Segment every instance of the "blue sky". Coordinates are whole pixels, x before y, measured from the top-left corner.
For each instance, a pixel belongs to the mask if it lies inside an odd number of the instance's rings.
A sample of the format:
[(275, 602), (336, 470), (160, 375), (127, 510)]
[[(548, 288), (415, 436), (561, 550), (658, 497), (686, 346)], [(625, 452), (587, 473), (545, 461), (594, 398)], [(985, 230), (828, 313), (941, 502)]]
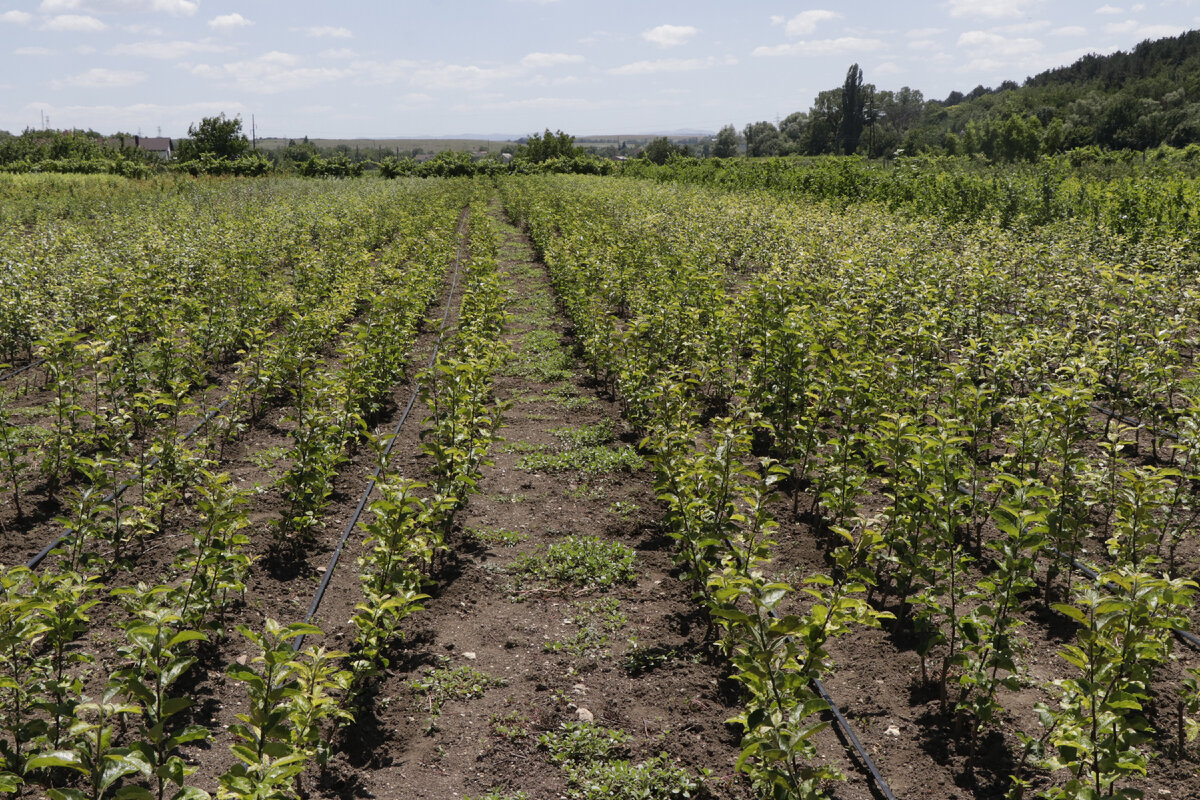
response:
[(1060, 0), (968, 0), (827, 2), (624, 0), (396, 0), (389, 2), (276, 0), (0, 0), (0, 128), (17, 132), (48, 117), (50, 126), (180, 136), (199, 118), (220, 112), (255, 119), (260, 136), (365, 137), (473, 134), (519, 134), (558, 127), (576, 135), (706, 129), (779, 117), (808, 108), (818, 90), (839, 86), (851, 62), (861, 64), (867, 81), (884, 90), (912, 86), (931, 98), (1024, 77), (1092, 52), (1105, 53), (1200, 26), (1200, 0), (1064, 2)]

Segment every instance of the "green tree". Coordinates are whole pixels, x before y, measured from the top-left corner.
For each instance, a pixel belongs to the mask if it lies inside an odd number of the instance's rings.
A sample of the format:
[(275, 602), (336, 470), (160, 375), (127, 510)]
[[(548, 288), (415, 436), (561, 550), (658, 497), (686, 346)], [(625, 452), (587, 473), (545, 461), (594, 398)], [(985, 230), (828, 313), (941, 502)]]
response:
[(739, 140), (737, 132), (733, 125), (726, 125), (720, 129), (716, 137), (712, 152), (713, 157), (729, 158), (738, 156), (739, 150)]
[(778, 154), (782, 143), (778, 129), (770, 121), (762, 121), (746, 125), (743, 132), (746, 143), (746, 150), (747, 156), (773, 156)]
[(661, 136), (653, 139), (643, 148), (642, 157), (656, 164), (663, 165), (673, 155), (689, 155), (688, 147), (673, 143), (667, 136)]
[(786, 117), (779, 125), (779, 129), (782, 140), (781, 152), (785, 154), (798, 153), (803, 153), (806, 148), (809, 122), (809, 115), (805, 112), (794, 112)]
[(844, 154), (852, 154), (856, 152), (861, 138), (864, 125), (866, 94), (863, 84), (863, 73), (856, 62), (849, 68), (842, 90), (841, 115), (839, 135)]
[(808, 141), (806, 152), (810, 155), (834, 153), (838, 151), (838, 132), (841, 128), (842, 110), (841, 106), (842, 92), (836, 88), (819, 92), (810, 111), (807, 137)]
[(207, 154), (216, 157), (237, 158), (250, 149), (250, 143), (242, 132), (242, 122), (240, 118), (227, 118), (223, 115), (203, 118), (198, 125), (190, 125), (188, 131), (189, 139), (179, 143), (178, 151), (180, 160), (186, 161), (195, 159)]
[(543, 134), (533, 134), (517, 149), (516, 158), (533, 163), (541, 163), (556, 157), (570, 157), (582, 154), (582, 149), (574, 146), (575, 137), (567, 134), (559, 130), (553, 133), (547, 128)]

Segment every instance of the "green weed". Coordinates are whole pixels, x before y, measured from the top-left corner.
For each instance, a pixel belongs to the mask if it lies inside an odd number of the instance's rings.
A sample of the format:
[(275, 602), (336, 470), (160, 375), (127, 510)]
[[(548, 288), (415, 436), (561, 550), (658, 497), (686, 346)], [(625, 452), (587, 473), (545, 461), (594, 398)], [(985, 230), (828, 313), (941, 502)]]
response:
[(509, 567), (510, 573), (514, 575), (519, 589), (521, 583), (528, 579), (544, 581), (555, 584), (571, 584), (584, 589), (606, 589), (623, 582), (632, 582), (636, 574), (633, 568), (634, 550), (617, 542), (607, 542), (596, 537), (572, 535), (561, 541), (550, 545), (544, 554), (522, 556)]
[(620, 470), (632, 472), (642, 469), (645, 462), (632, 447), (583, 446), (576, 449), (560, 453), (535, 453), (524, 456), (517, 461), (517, 468), (532, 472), (557, 472), (576, 471), (591, 475), (614, 472)]

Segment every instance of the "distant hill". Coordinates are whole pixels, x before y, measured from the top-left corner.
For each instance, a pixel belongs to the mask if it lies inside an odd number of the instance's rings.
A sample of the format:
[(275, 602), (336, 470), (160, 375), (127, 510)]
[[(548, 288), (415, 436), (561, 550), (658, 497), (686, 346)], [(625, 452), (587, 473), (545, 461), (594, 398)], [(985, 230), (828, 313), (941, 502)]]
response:
[(980, 85), (969, 92), (954, 91), (944, 99), (927, 99), (919, 89), (882, 90), (867, 82), (857, 64), (850, 67), (845, 85), (820, 92), (808, 111), (795, 111), (777, 125), (766, 120), (749, 124), (741, 131), (748, 155), (856, 153), (882, 158), (896, 153), (937, 152), (966, 155), (981, 154), (998, 161), (1022, 160), (1083, 147), (1144, 150), (1165, 144), (1180, 147), (1200, 142), (1200, 31), (1189, 31), (1173, 37), (1143, 42), (1127, 52), (1085, 56), (1070, 65), (1048, 70), (1026, 79), (1022, 85), (1011, 79), (994, 88)]
[(1174, 37), (1142, 42), (1131, 50), (1104, 55), (1087, 55), (1068, 66), (1048, 70), (1026, 79), (1022, 86), (1010, 81), (994, 89), (980, 86), (968, 93), (952, 92), (943, 102), (929, 101), (918, 124), (905, 137), (909, 147), (963, 145), (965, 139), (1001, 135), (999, 128), (1009, 117), (1018, 117), (1044, 139), (1048, 134), (1056, 150), (1093, 145), (1108, 148), (1148, 149), (1163, 144), (1182, 146), (1200, 141), (1200, 31), (1190, 31)]
[(257, 147), (268, 152), (281, 151), (289, 147), (307, 142), (322, 152), (340, 151), (352, 156), (356, 153), (382, 157), (389, 155), (413, 155), (414, 151), (433, 153), (449, 150), (459, 152), (487, 151), (498, 154), (504, 146), (513, 144), (511, 140), (485, 139), (429, 138), (373, 138), (331, 139), (299, 137), (291, 138), (274, 137), (258, 139)]

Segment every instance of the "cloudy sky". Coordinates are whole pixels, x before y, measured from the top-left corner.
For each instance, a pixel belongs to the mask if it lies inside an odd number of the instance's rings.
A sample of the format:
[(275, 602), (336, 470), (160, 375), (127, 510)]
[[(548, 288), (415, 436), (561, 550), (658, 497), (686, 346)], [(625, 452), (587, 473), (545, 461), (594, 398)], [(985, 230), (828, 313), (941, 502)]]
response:
[(883, 89), (911, 86), (934, 98), (1036, 73), (1091, 52), (1105, 53), (1200, 26), (1200, 0), (1109, 1), (1049, 0), (855, 0), (838, 2), (615, 0), (395, 0), (389, 2), (280, 0), (0, 0), (0, 128), (16, 132), (49, 118), (49, 126), (180, 136), (198, 118), (220, 112), (255, 119), (260, 136), (365, 137), (473, 134), (523, 134), (549, 127), (580, 135), (703, 129), (780, 117), (809, 107), (816, 92), (840, 85), (851, 62), (861, 64), (867, 81)]

